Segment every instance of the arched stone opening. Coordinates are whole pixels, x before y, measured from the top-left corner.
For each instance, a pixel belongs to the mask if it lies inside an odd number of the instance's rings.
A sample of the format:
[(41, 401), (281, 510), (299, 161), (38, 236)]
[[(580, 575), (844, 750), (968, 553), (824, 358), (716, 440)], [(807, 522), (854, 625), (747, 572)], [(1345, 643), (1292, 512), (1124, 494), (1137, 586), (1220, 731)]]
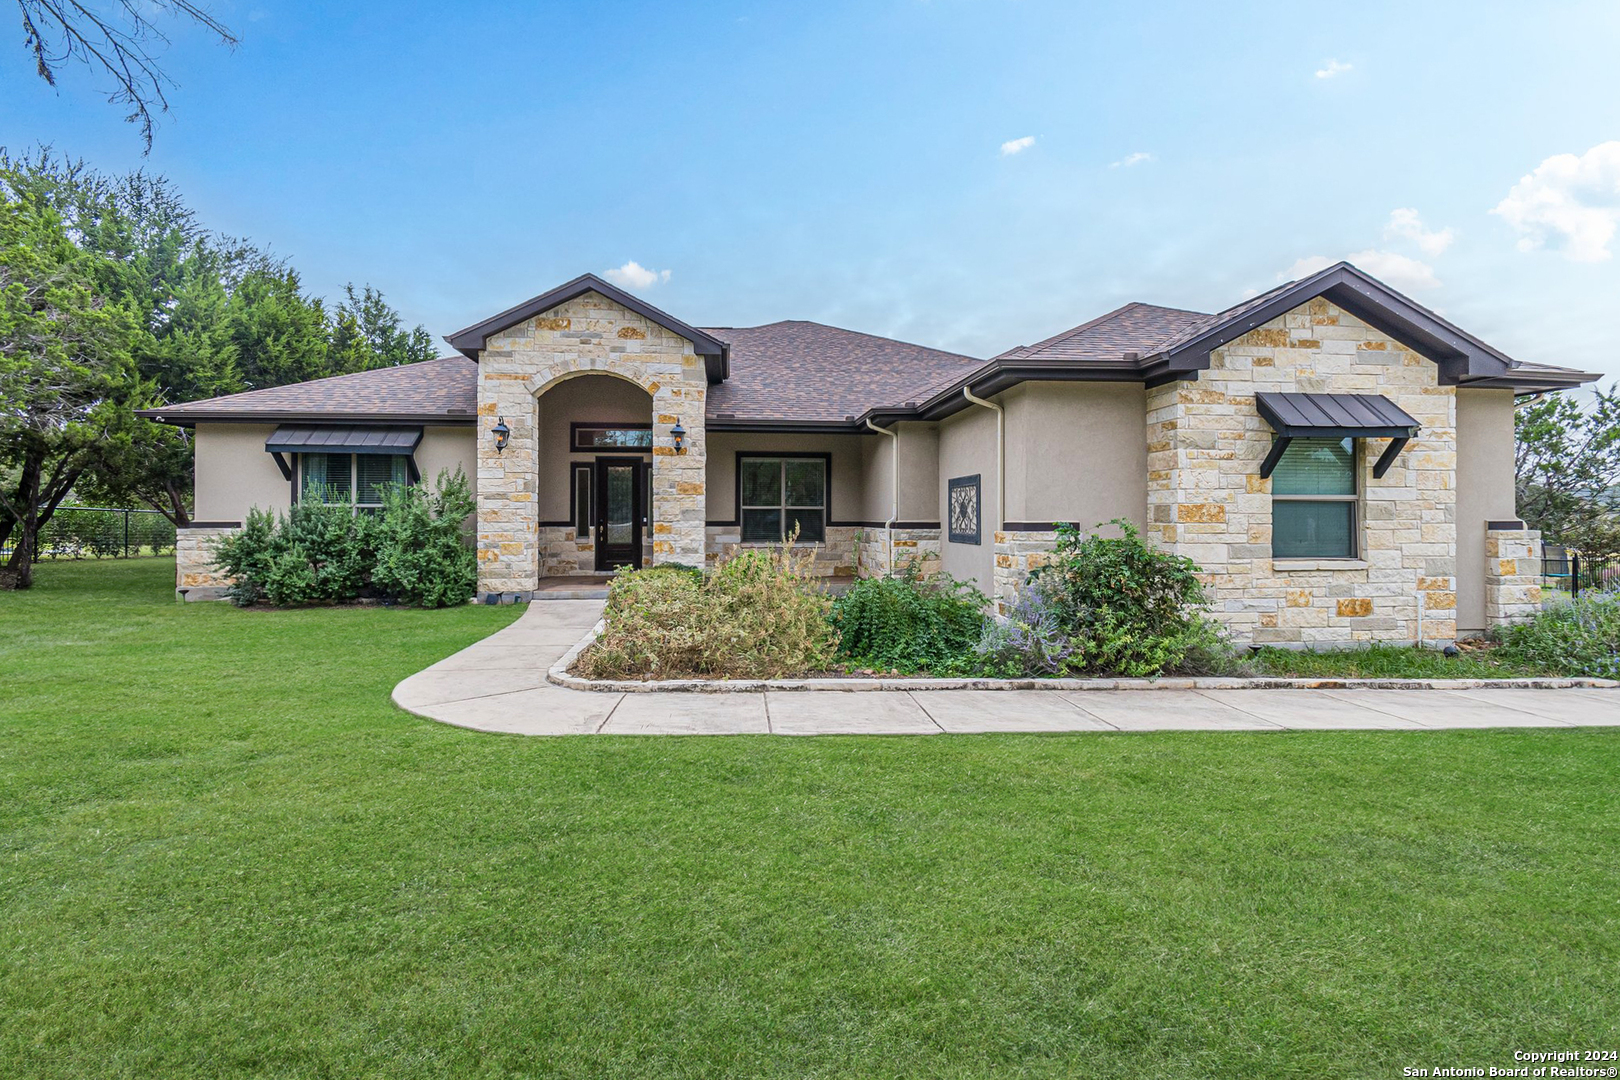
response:
[(536, 396), (534, 426), (537, 448), (536, 504), (539, 578), (585, 575), (650, 564), (652, 556), (651, 472), (653, 465), (653, 396), (632, 380), (612, 373), (583, 371), (551, 379)]

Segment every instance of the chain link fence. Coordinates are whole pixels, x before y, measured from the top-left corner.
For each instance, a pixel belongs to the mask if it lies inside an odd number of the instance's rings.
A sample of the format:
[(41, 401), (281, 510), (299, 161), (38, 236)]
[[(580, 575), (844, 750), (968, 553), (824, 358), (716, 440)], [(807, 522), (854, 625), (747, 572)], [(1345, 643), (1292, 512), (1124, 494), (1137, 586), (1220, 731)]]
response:
[[(36, 561), (55, 559), (117, 558), (173, 553), (176, 541), (176, 526), (163, 515), (154, 510), (74, 506), (59, 508), (42, 529), (37, 539), (34, 557)], [(0, 559), (10, 558), (18, 536), (15, 531), (0, 547)]]

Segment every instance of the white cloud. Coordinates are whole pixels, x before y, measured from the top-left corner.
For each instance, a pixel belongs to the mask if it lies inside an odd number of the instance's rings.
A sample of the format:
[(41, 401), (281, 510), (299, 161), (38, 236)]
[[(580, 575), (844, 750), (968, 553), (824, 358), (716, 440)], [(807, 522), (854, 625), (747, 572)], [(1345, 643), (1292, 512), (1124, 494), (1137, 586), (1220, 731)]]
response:
[(1493, 210), (1521, 234), (1517, 247), (1523, 252), (1561, 241), (1565, 257), (1576, 262), (1601, 262), (1612, 257), (1609, 245), (1620, 222), (1620, 140), (1598, 144), (1581, 155), (1561, 154), (1547, 158), (1531, 173), (1523, 177)]
[(1328, 59), (1322, 68), (1316, 70), (1315, 77), (1319, 79), (1329, 79), (1353, 70), (1353, 64), (1335, 59)]
[(670, 270), (655, 271), (642, 266), (632, 259), (620, 267), (607, 270), (604, 275), (612, 282), (624, 288), (635, 289), (644, 289), (661, 282), (667, 282), (672, 274)]
[[(1350, 254), (1345, 258), (1355, 266), (1398, 290), (1415, 291), (1437, 288), (1441, 283), (1435, 274), (1434, 268), (1426, 263), (1397, 253), (1374, 249), (1369, 249)], [(1299, 259), (1280, 276), (1281, 281), (1291, 281), (1306, 277), (1332, 265), (1337, 261), (1321, 255), (1311, 255)]]
[(1035, 136), (1026, 136), (1004, 142), (1000, 146), (1000, 152), (1002, 156), (1010, 156), (1015, 155), (1027, 149), (1035, 144), (1036, 140)]
[(1413, 240), (1424, 254), (1431, 257), (1439, 256), (1450, 246), (1455, 238), (1453, 230), (1448, 227), (1437, 230), (1426, 229), (1417, 210), (1410, 208), (1399, 208), (1391, 212), (1390, 219), (1384, 229), (1384, 237), (1389, 238), (1401, 238)]
[(1129, 167), (1154, 161), (1156, 156), (1151, 153), (1138, 151), (1130, 154), (1120, 160), (1111, 163), (1110, 168)]
[(1408, 291), (1425, 290), (1439, 287), (1441, 283), (1436, 276), (1433, 267), (1417, 259), (1387, 251), (1371, 249), (1350, 254), (1347, 260), (1360, 269), (1399, 290)]
[(1308, 276), (1328, 267), (1336, 261), (1321, 255), (1310, 255), (1298, 259), (1285, 271), (1278, 277), (1282, 281), (1293, 281)]

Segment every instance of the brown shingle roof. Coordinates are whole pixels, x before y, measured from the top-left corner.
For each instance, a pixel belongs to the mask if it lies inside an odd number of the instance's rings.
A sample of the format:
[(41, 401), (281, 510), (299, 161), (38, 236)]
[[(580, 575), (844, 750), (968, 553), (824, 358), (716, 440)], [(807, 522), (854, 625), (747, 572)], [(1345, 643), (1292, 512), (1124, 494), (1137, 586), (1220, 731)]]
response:
[(1032, 345), (1020, 346), (999, 355), (996, 359), (1046, 359), (1078, 362), (1097, 361), (1117, 362), (1129, 351), (1145, 356), (1190, 326), (1200, 324), (1211, 317), (1203, 313), (1136, 302), (1132, 302), (1083, 324)]
[(709, 388), (707, 414), (711, 420), (841, 422), (877, 406), (919, 401), (928, 388), (980, 368), (984, 362), (967, 356), (806, 321), (782, 321), (753, 328), (703, 328), (730, 346), (731, 377)]
[(377, 420), (404, 419), (452, 423), (472, 421), (476, 410), (477, 364), (462, 355), (373, 370), (146, 410), (141, 414), (185, 425), (197, 420), (301, 418), (343, 420)]

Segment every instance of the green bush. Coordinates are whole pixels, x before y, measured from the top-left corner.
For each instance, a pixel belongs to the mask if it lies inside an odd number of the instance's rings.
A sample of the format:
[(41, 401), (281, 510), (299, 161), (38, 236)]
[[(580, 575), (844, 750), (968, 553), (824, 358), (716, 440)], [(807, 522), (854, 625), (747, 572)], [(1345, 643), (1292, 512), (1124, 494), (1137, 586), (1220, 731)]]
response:
[(942, 572), (925, 578), (910, 567), (901, 576), (890, 578), (862, 578), (832, 604), (832, 620), (839, 634), (839, 653), (853, 666), (903, 672), (958, 672), (974, 667), (973, 653), (983, 633), (987, 600), (977, 589)]
[(464, 473), (458, 468), (454, 475), (439, 474), (433, 493), (420, 486), (393, 486), (385, 490), (383, 510), (375, 520), (373, 587), (383, 595), (415, 606), (434, 608), (466, 603), (476, 592), (477, 569), (476, 554), (466, 541), (464, 525), (477, 506)]
[(1501, 633), (1503, 658), (1524, 662), (1540, 669), (1572, 676), (1620, 678), (1620, 593), (1604, 592), (1584, 595), (1546, 608), (1529, 621), (1508, 625)]
[(1211, 629), (1202, 617), (1204, 595), (1197, 565), (1192, 560), (1150, 547), (1129, 520), (1117, 519), (1110, 523), (1122, 533), (1118, 538), (1084, 533), (1070, 525), (1059, 525), (1052, 561), (1031, 575), (1051, 590), (1052, 605), (1074, 648), (1065, 665), (1072, 672), (1101, 675), (1150, 676), (1179, 669), (1194, 651), (1209, 645)]
[(241, 607), (264, 599), (277, 606), (295, 606), (318, 602), (355, 600), (368, 582), (372, 553), (373, 524), (369, 516), (356, 516), (348, 505), (306, 500), (296, 504), (278, 519), (263, 510), (251, 510), (242, 529), (215, 542), (214, 559), (219, 568), (233, 579), (228, 594)]
[(694, 568), (673, 566), (621, 572), (610, 587), (603, 632), (578, 661), (579, 672), (590, 678), (714, 676), (740, 678), (780, 678), (824, 670), (832, 664), (836, 638), (827, 619), (829, 602), (810, 575), (811, 557), (786, 544), (774, 551), (749, 550), (722, 564), (707, 577)]
[(280, 517), (256, 508), (250, 511), (241, 529), (214, 542), (214, 562), (232, 581), (228, 593), (240, 607), (263, 601), (279, 606), (351, 601), (371, 591), (412, 604), (431, 607), (466, 602), (476, 586), (476, 561), (462, 527), (474, 504), (464, 475), (458, 469), (454, 476), (442, 471), (432, 495), (419, 488), (391, 487), (385, 490), (383, 511), (375, 515), (355, 513), (349, 504), (303, 499)]

